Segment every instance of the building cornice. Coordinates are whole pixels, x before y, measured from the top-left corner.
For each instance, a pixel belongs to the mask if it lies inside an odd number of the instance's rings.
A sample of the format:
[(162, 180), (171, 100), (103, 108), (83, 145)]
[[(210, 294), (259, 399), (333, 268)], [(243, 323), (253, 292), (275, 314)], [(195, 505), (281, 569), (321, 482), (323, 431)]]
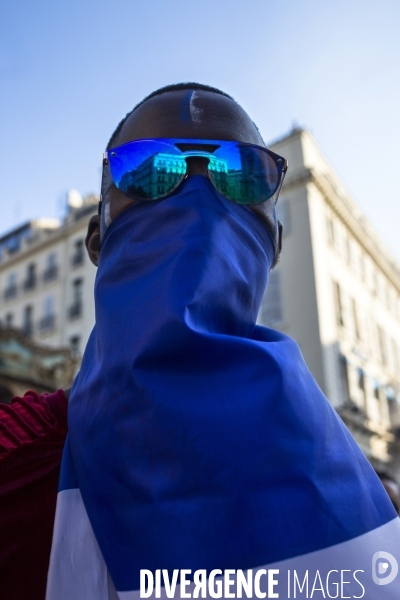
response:
[(360, 245), (371, 257), (376, 264), (385, 274), (400, 294), (400, 267), (392, 256), (370, 224), (355, 203), (343, 193), (327, 175), (315, 169), (304, 167), (293, 172), (285, 179), (282, 192), (301, 185), (314, 184), (331, 208), (351, 232)]
[(290, 140), (296, 138), (294, 137), (299, 137), (303, 134), (302, 133), (306, 131), (304, 128), (297, 126), (293, 126), (289, 133), (284, 134), (275, 139), (271, 140), (267, 145), (267, 148), (271, 148), (282, 143), (285, 143)]
[(33, 254), (44, 250), (49, 247), (53, 246), (58, 243), (63, 241), (72, 235), (77, 231), (88, 224), (89, 219), (92, 215), (97, 213), (97, 206), (93, 205), (93, 210), (80, 219), (78, 219), (71, 223), (67, 223), (52, 232), (48, 232), (39, 234), (38, 238), (31, 241), (25, 241), (22, 249), (4, 258), (0, 263), (0, 272), (9, 268), (29, 257)]

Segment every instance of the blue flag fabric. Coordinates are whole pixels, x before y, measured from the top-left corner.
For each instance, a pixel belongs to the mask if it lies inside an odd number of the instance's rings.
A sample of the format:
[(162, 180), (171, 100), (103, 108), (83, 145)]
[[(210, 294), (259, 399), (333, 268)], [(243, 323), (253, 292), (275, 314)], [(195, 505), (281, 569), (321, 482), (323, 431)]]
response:
[(69, 401), (69, 432), (63, 460), (59, 492), (79, 488), (87, 515), (109, 572), (118, 591), (138, 590), (140, 569), (247, 569), (299, 556), (351, 540), (386, 524), (397, 516), (370, 465), (312, 377), (295, 342), (280, 332), (255, 325), (274, 255), (272, 238), (264, 223), (253, 212), (222, 197), (203, 176), (193, 176), (170, 199), (154, 203), (141, 202), (128, 208), (110, 224), (103, 242), (95, 288), (96, 321)]

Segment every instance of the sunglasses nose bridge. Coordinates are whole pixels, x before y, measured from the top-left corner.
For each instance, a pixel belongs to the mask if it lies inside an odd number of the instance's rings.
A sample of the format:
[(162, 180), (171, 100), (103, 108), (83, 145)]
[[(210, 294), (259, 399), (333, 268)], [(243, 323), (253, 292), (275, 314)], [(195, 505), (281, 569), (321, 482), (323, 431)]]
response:
[(191, 151), (186, 151), (182, 153), (184, 158), (200, 157), (211, 158), (212, 154), (208, 152), (199, 150), (189, 150)]
[(103, 155), (103, 167), (109, 165), (110, 173), (116, 187), (134, 200), (154, 200), (164, 198), (174, 190), (184, 178), (194, 175), (205, 175), (218, 191), (229, 199), (240, 204), (257, 205), (275, 196), (276, 202), (287, 168), (287, 161), (266, 148), (250, 144), (234, 142), (211, 142), (207, 140), (178, 139), (169, 139), (137, 140), (107, 151)]
[(186, 178), (193, 175), (202, 175), (209, 178), (209, 163), (210, 155), (204, 152), (200, 154), (194, 153), (190, 153), (184, 156), (186, 164), (186, 172), (185, 176)]

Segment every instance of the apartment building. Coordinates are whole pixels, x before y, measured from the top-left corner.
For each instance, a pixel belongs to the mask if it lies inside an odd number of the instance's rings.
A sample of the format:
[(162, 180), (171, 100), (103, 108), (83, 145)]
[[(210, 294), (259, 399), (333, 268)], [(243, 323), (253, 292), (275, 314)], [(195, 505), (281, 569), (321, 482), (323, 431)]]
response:
[(279, 264), (272, 273), (259, 315), (259, 322), (285, 332), (296, 340), (310, 369), (321, 388), (346, 423), (362, 449), (375, 467), (400, 476), (399, 448), (400, 354), (400, 268), (322, 154), (311, 134), (305, 130), (296, 129), (269, 147), (289, 160), (289, 170), (277, 205), (278, 215), (284, 226), (283, 251)]
[(71, 191), (68, 196), (68, 212), (62, 223), (55, 219), (40, 219), (26, 223), (0, 238), (0, 321), (3, 326), (12, 326), (21, 329), (27, 336), (45, 344), (58, 347), (69, 346), (77, 356), (82, 353), (94, 323), (94, 311), (93, 292), (96, 269), (88, 259), (84, 243), (89, 218), (97, 211), (98, 198), (92, 195), (82, 199), (76, 191)]
[[(315, 379), (349, 428), (362, 449), (374, 466), (400, 477), (400, 268), (362, 213), (322, 154), (311, 134), (305, 130), (296, 129), (269, 147), (289, 160), (289, 169), (277, 207), (278, 216), (284, 225), (283, 252), (280, 262), (270, 275), (270, 281), (259, 313), (259, 322), (287, 333), (296, 340)], [(82, 199), (76, 191), (69, 194), (68, 214), (62, 223), (48, 219), (31, 221), (0, 238), (0, 323), (20, 327), (28, 336), (52, 346), (70, 346), (78, 356), (82, 353), (94, 323), (93, 289), (96, 270), (87, 257), (84, 245), (87, 223), (91, 215), (96, 213), (98, 198), (92, 196)]]

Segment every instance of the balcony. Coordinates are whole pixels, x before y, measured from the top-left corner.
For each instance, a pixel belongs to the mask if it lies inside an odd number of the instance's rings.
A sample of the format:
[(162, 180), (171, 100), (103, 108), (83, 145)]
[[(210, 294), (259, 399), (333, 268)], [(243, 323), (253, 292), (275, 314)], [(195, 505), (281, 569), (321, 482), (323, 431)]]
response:
[(54, 280), (57, 279), (58, 275), (58, 266), (54, 265), (52, 266), (47, 268), (43, 273), (43, 281), (46, 283)]
[(77, 302), (75, 303), (69, 307), (68, 314), (70, 320), (76, 319), (82, 316), (83, 310), (83, 305), (81, 302)]
[(83, 265), (84, 261), (84, 254), (83, 250), (81, 251), (77, 251), (71, 258), (71, 264), (74, 268), (79, 266)]
[(18, 285), (15, 284), (11, 285), (4, 290), (4, 299), (7, 301), (12, 299), (16, 297), (17, 295), (17, 286)]
[(26, 292), (30, 291), (36, 288), (37, 281), (36, 276), (31, 276), (24, 281), (23, 286), (23, 290)]
[(45, 316), (39, 321), (39, 327), (40, 332), (46, 332), (54, 329), (55, 327), (55, 316), (54, 314), (50, 314)]

